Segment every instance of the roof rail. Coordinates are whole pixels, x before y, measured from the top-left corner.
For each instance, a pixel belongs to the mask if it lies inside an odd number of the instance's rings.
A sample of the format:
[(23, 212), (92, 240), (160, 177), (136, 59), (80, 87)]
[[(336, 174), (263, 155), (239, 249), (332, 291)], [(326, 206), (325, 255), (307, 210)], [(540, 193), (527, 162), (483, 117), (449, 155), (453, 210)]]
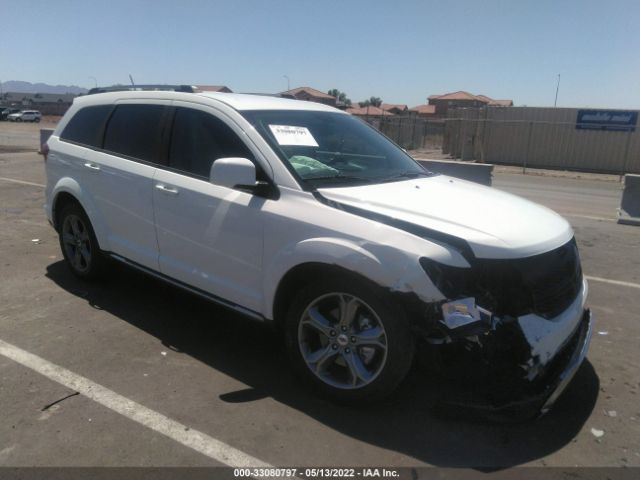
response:
[(110, 92), (127, 91), (171, 91), (191, 93), (197, 92), (193, 86), (187, 85), (119, 85), (121, 86), (99, 87), (92, 88), (88, 91), (87, 95)]
[(294, 95), (286, 93), (277, 93), (273, 94), (267, 93), (245, 92), (243, 92), (243, 94), (250, 95), (254, 95), (265, 96), (282, 98), (291, 99), (297, 99)]

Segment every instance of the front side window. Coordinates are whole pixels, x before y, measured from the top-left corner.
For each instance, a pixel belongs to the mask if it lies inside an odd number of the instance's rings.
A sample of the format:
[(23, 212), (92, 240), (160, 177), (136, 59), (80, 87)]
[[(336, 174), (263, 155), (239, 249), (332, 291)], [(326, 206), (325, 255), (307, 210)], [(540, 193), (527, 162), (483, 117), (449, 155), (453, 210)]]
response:
[(242, 112), (243, 116), (250, 122), (269, 144), (274, 151), (303, 184), (310, 187), (350, 185), (356, 184), (379, 183), (431, 175), (400, 148), (362, 121), (344, 113), (315, 111), (264, 110)]
[(104, 143), (104, 150), (153, 163), (159, 163), (161, 143), (160, 135), (164, 112), (166, 107), (159, 105), (144, 104), (140, 105), (126, 104), (117, 106), (108, 123)]
[(173, 124), (169, 155), (169, 165), (177, 170), (208, 179), (212, 163), (219, 158), (237, 157), (246, 158), (253, 160), (253, 156), (248, 148), (229, 126), (216, 117), (203, 111), (179, 107), (176, 111)]
[(113, 105), (100, 105), (98, 106), (91, 106), (80, 109), (71, 119), (61, 134), (61, 139), (93, 147), (102, 148), (102, 138), (105, 124), (110, 113), (113, 108)]

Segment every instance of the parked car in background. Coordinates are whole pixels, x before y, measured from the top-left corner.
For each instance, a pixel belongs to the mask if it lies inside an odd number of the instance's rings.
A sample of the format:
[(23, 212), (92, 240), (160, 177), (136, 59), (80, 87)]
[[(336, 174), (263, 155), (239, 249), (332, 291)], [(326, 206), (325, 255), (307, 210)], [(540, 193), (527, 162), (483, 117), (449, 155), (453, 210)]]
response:
[(40, 122), (42, 115), (39, 111), (35, 110), (26, 110), (8, 115), (8, 120), (16, 122)]
[(368, 125), (343, 111), (318, 103), (263, 96), (222, 93), (188, 93), (184, 90), (96, 93), (76, 99), (44, 147), (47, 178), (45, 211), (57, 232), (64, 259), (75, 276), (87, 280), (98, 277), (112, 259), (263, 322), (272, 323), (283, 334), (293, 368), (321, 393), (339, 401), (362, 403), (388, 396), (406, 376), (415, 355), (425, 355), (433, 369), (444, 371), (451, 366), (464, 366), (459, 385), (470, 386), (475, 402), (483, 389), (483, 408), (495, 414), (536, 415), (549, 409), (570, 381), (586, 355), (592, 331), (591, 312), (585, 307), (587, 292), (573, 231), (567, 221), (552, 211), (508, 193), (427, 171), (404, 151)]
[(19, 113), (20, 109), (13, 108), (7, 107), (3, 107), (0, 111), (0, 120), (8, 120), (8, 116), (12, 114)]

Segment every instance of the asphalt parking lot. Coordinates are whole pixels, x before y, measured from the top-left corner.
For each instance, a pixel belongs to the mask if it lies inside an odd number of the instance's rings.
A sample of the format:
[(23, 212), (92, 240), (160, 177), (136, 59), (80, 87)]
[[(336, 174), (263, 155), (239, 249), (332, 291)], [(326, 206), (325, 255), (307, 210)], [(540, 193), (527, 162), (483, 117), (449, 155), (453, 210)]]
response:
[(42, 158), (33, 152), (11, 152), (10, 147), (0, 154), (0, 394), (0, 466), (203, 466), (258, 461), (273, 465), (336, 466), (456, 466), (499, 469), (523, 465), (546, 466), (640, 466), (640, 315), (634, 301), (640, 294), (640, 228), (615, 224), (615, 210), (619, 203), (620, 184), (610, 181), (550, 177), (499, 173), (493, 186), (527, 197), (559, 212), (573, 224), (582, 256), (584, 273), (590, 277), (590, 304), (597, 326), (587, 360), (555, 408), (541, 419), (523, 424), (492, 424), (436, 414), (432, 409), (434, 393), (421, 370), (416, 367), (395, 397), (376, 407), (341, 407), (318, 399), (301, 387), (291, 373), (278, 338), (270, 329), (123, 267), (115, 267), (109, 280), (95, 285), (76, 280), (63, 264), (55, 231), (49, 226), (42, 210), (44, 175)]

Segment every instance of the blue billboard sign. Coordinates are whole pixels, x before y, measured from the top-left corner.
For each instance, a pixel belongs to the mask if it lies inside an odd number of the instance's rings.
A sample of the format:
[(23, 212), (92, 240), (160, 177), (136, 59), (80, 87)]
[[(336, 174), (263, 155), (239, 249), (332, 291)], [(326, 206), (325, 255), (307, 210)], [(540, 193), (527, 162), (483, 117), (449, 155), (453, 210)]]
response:
[(578, 110), (576, 124), (576, 129), (591, 130), (618, 131), (634, 131), (637, 124), (638, 116), (638, 111), (608, 110)]

